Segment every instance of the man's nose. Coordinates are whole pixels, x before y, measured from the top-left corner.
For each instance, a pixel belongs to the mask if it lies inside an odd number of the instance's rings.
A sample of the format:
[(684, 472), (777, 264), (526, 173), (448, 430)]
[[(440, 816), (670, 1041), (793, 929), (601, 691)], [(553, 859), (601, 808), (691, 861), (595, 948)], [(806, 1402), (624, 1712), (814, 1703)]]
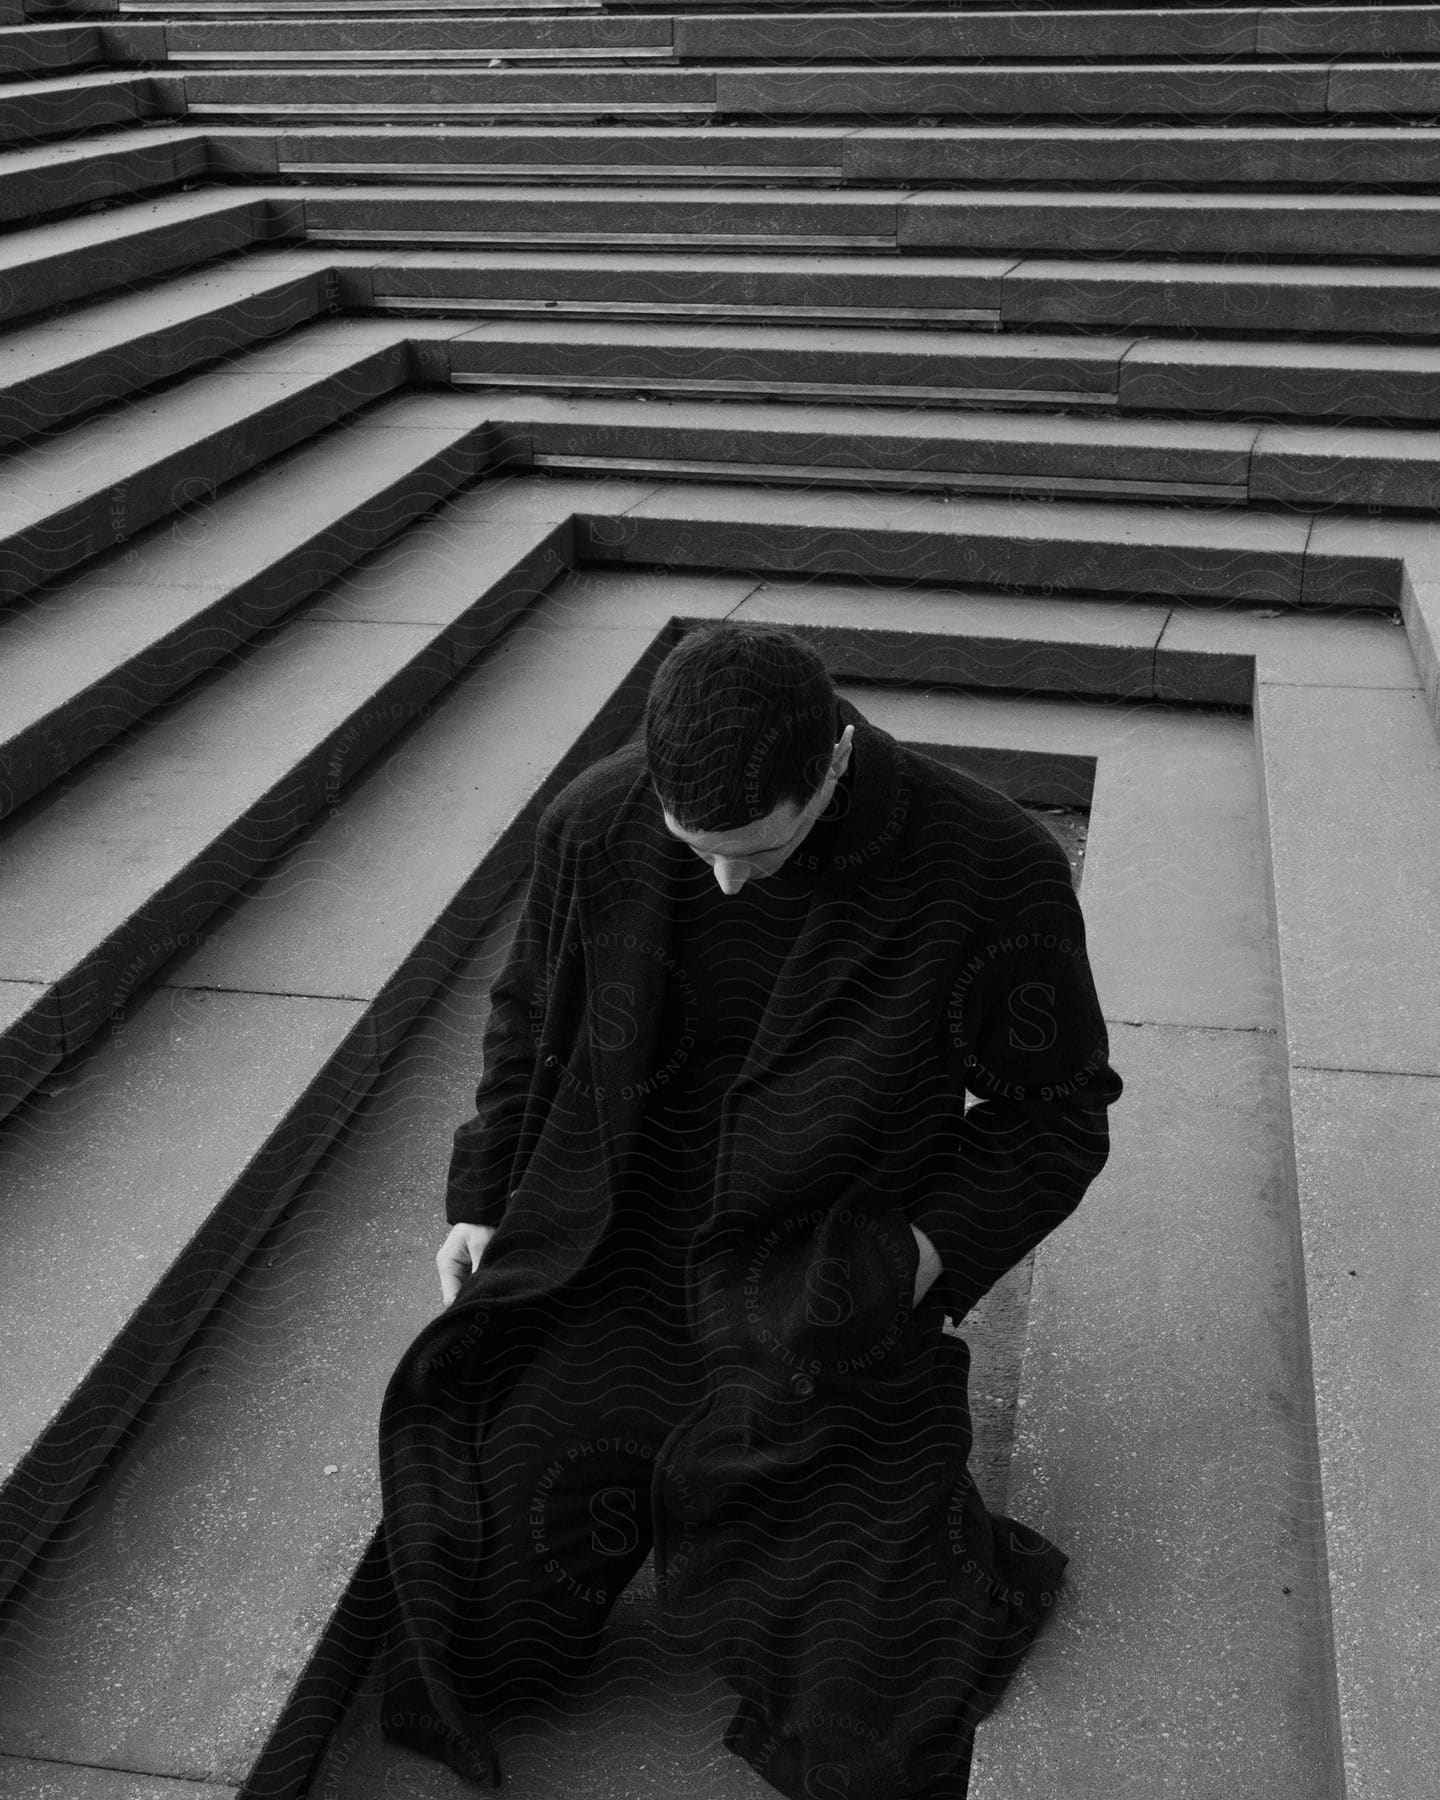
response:
[(727, 894), (737, 893), (753, 873), (752, 865), (742, 860), (721, 858), (717, 857), (713, 865), (715, 877), (723, 892)]

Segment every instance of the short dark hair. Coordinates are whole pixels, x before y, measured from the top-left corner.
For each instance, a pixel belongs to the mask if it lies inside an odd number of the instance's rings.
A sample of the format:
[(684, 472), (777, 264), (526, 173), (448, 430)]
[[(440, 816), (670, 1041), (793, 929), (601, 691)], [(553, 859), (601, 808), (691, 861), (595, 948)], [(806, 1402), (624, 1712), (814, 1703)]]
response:
[(835, 743), (838, 709), (833, 682), (818, 651), (779, 625), (725, 621), (693, 630), (668, 655), (653, 679), (644, 716), (644, 746), (648, 774), (662, 803), (684, 830), (710, 832), (740, 827), (766, 816), (787, 799), (803, 807), (824, 781)]

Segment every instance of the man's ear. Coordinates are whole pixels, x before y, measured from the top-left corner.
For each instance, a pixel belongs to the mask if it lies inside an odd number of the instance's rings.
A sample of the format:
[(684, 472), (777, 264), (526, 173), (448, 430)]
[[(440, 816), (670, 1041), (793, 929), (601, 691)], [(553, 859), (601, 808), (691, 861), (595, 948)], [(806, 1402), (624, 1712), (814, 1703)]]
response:
[(843, 776), (851, 757), (854, 724), (847, 724), (833, 751), (829, 772), (837, 779)]

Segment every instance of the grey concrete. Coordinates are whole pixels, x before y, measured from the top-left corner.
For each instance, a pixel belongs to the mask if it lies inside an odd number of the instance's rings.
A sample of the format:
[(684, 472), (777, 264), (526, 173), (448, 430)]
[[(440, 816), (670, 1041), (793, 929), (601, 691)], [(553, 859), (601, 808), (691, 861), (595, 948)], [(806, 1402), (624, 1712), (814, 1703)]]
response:
[(432, 54), (471, 51), (489, 56), (503, 55), (505, 49), (602, 47), (618, 51), (637, 46), (670, 46), (673, 20), (665, 16), (587, 17), (583, 16), (407, 17), (401, 15), (341, 18), (270, 17), (259, 19), (197, 20), (177, 19), (165, 26), (168, 55), (235, 55), (249, 51), (314, 53), (319, 60), (327, 52), (365, 51), (379, 53), (421, 50)]
[(1438, 730), (1440, 730), (1440, 584), (1433, 580), (1406, 580), (1402, 584), (1402, 608), (1407, 637)]
[(1302, 604), (1347, 612), (1378, 607), (1392, 609), (1400, 604), (1402, 571), (1408, 566), (1421, 580), (1425, 568), (1434, 566), (1437, 535), (1433, 520), (1340, 512), (1316, 514), (1305, 547), (1302, 586)]
[(95, 27), (76, 23), (33, 24), (7, 29), (0, 38), (0, 76), (23, 75), (32, 77), (53, 69), (77, 68), (101, 61), (100, 37)]
[(0, 185), (0, 222), (18, 226), (43, 214), (82, 206), (90, 202), (140, 194), (147, 190), (201, 177), (207, 167), (204, 141), (192, 130), (183, 127), (103, 132), (76, 142), (42, 144), (5, 154), (4, 181)]
[(0, 536), (9, 546), (0, 595), (11, 600), (187, 505), (201, 501), (221, 484), (311, 436), (406, 380), (408, 369), (403, 347), (353, 353), (340, 342), (323, 363), (298, 352), (293, 373), (278, 365), (246, 377), (224, 370), (201, 375), (171, 392), (126, 401), (84, 423), (15, 454), (7, 467), (8, 492), (0, 502)]
[[(481, 462), (476, 427), (464, 421), (426, 429), (385, 429), (404, 401), (334, 439), (302, 447), (236, 483), (178, 531), (169, 519), (55, 591), (40, 591), (0, 623), (1, 813), (29, 797), (265, 625), (276, 621), (309, 592), (475, 474)], [(266, 520), (263, 535), (254, 529), (257, 514)]]
[(229, 1785), (204, 1784), (136, 1774), (108, 1768), (54, 1763), (0, 1756), (0, 1795), (5, 1800), (234, 1800), (239, 1790)]
[[(67, 1063), (8, 1125), (0, 1149), (7, 1200), (7, 1254), (3, 1270), (5, 1366), (12, 1374), (0, 1440), (0, 1592), (4, 1592), (93, 1471), (253, 1245), (257, 1234), (294, 1190), (377, 1065), (375, 1037), (359, 1002), (298, 997), (156, 992), (127, 1010), (79, 1060)], [(11, 1670), (27, 1659), (28, 1631), (0, 1640)], [(48, 1753), (0, 1725), (0, 1749)]]
[(845, 479), (844, 472), (910, 475), (916, 488), (933, 484), (929, 478), (969, 471), (988, 477), (1012, 476), (1020, 489), (1054, 478), (1057, 495), (1085, 482), (1097, 490), (1131, 482), (1160, 496), (1172, 488), (1199, 487), (1245, 497), (1250, 451), (1259, 427), (967, 409), (912, 411), (894, 407), (786, 404), (775, 399), (748, 405), (712, 399), (702, 406), (657, 397), (645, 400), (485, 392), (482, 405), (498, 436), (520, 456), (590, 455), (614, 458), (669, 457), (682, 462), (698, 457), (741, 465), (794, 465), (799, 479), (815, 483)]
[(96, 131), (145, 118), (151, 111), (148, 81), (122, 71), (74, 75), (55, 80), (36, 80), (8, 85), (0, 97), (0, 143), (23, 143), (61, 132)]
[[(1258, 338), (1251, 342), (1188, 343), (1165, 340), (1137, 343), (1128, 354), (1120, 373), (1121, 404), (1128, 408), (1176, 411), (1187, 413), (1225, 412), (1307, 414), (1342, 420), (1349, 416), (1403, 420), (1440, 419), (1440, 355), (1431, 349), (1407, 345), (1277, 343)], [(1344, 458), (1346, 438), (1331, 430), (1325, 436), (1337, 445), (1337, 458)], [(1321, 489), (1313, 496), (1317, 503), (1340, 498)], [(1374, 454), (1357, 445), (1357, 454)]]
[(306, 232), (314, 237), (399, 229), (423, 232), (441, 242), (449, 233), (562, 237), (579, 233), (608, 233), (622, 240), (654, 234), (685, 237), (824, 238), (883, 239), (888, 246), (895, 242), (898, 191), (818, 191), (806, 188), (772, 194), (741, 188), (588, 187), (569, 190), (562, 185), (486, 187), (477, 183), (446, 191), (432, 187), (360, 188), (333, 193), (321, 190), (307, 194), (304, 203)]
[(1021, 396), (1033, 392), (1038, 405), (1056, 396), (1114, 395), (1120, 359), (1130, 347), (1127, 339), (915, 330), (903, 332), (861, 327), (818, 328), (709, 325), (679, 326), (618, 321), (613, 324), (496, 321), (458, 336), (451, 345), (451, 368), (457, 374), (533, 374), (543, 382), (570, 376), (617, 384), (654, 380), (698, 388), (713, 384), (763, 397), (773, 384), (794, 381), (840, 388), (892, 388), (996, 391)]
[(320, 313), (324, 305), (319, 276), (293, 274), (258, 280), (240, 273), (227, 298), (222, 282), (180, 278), (162, 294), (147, 293), (99, 303), (60, 319), (20, 328), (0, 342), (0, 444), (59, 426), (67, 419), (260, 339), (282, 333)]
[(1434, 1272), (1440, 1257), (1434, 1200), (1440, 1169), (1440, 1081), (1306, 1069), (1291, 1074), (1299, 1198), (1334, 1637), (1347, 1793), (1422, 1800), (1432, 1792), (1438, 1741), (1432, 1697), (1439, 1677), (1440, 1580), (1433, 1553), (1434, 1498), (1440, 1477), (1433, 1400), (1440, 1369)]
[[(1038, 1251), (1008, 1506), (1071, 1553), (1059, 1605), (998, 1710), (978, 1731), (970, 1800), (1057, 1800), (1096, 1791), (1125, 1800), (1206, 1800), (1215, 1794), (1306, 1800), (1337, 1793), (1326, 1696), (1331, 1688), (1321, 1520), (1304, 1352), (1304, 1301), (1295, 1266), (1293, 1200), (1283, 1177), (1286, 1121), (1283, 1074), (1272, 1034), (1116, 1025), (1111, 1050), (1128, 1090), (1112, 1114), (1112, 1160), (1077, 1212)], [(1091, 824), (1091, 857), (1101, 854), (1106, 830), (1098, 796)]]
[(1416, 1075), (1440, 1075), (1440, 863), (1424, 848), (1440, 841), (1440, 746), (1422, 688), (1324, 688), (1262, 684), (1255, 711), (1261, 751), (1289, 1054), (1295, 1064)]
[(955, 14), (896, 11), (881, 13), (831, 11), (810, 16), (680, 15), (675, 20), (675, 48), (681, 59), (754, 63), (836, 61), (885, 63), (977, 58), (1182, 57), (1200, 59), (1251, 55), (1255, 49), (1257, 13), (1243, 8), (1188, 13), (1169, 10), (1106, 11), (1071, 8), (1043, 15), (1003, 11)]
[(1093, 602), (1067, 604), (991, 593), (916, 589), (886, 590), (869, 586), (766, 581), (744, 600), (734, 617), (780, 622), (819, 646), (833, 674), (842, 678), (1149, 698), (1154, 650), (1166, 618), (1165, 608)]
[(1364, 333), (1378, 330), (1427, 338), (1433, 334), (1440, 281), (1427, 269), (1313, 264), (1272, 265), (1262, 268), (1227, 262), (1166, 263), (1127, 260), (1121, 271), (1110, 261), (1026, 258), (1005, 277), (1002, 306), (1006, 323), (1064, 322), (1117, 328), (1150, 326)]
[(7, 321), (75, 300), (89, 301), (102, 292), (246, 248), (277, 234), (269, 203), (230, 192), (198, 191), (139, 202), (125, 209), (123, 231), (113, 216), (89, 217), (47, 223), (9, 234), (0, 245), (0, 320)]
[(1432, 5), (1408, 5), (1401, 7), (1307, 6), (1303, 8), (1264, 7), (1259, 13), (1256, 51), (1261, 54), (1376, 55), (1397, 52), (1440, 53), (1440, 10)]
[(1310, 528), (1308, 520), (1275, 516), (1238, 517), (1158, 512), (1137, 506), (958, 499), (953, 502), (885, 496), (788, 496), (719, 485), (701, 490), (663, 489), (625, 514), (588, 530), (588, 551), (599, 559), (765, 569), (770, 572), (884, 577), (926, 582), (1016, 585), (1054, 591), (1091, 590), (1236, 597), (1294, 605), (1300, 598), (1300, 557)]
[(668, 317), (675, 308), (721, 306), (764, 318), (776, 308), (797, 309), (801, 322), (813, 322), (813, 309), (828, 308), (851, 314), (860, 307), (998, 310), (1001, 278), (1016, 259), (906, 256), (903, 260), (840, 254), (809, 257), (708, 252), (635, 254), (607, 250), (603, 258), (572, 251), (407, 250), (388, 248), (365, 251), (336, 249), (323, 257), (346, 281), (364, 280), (367, 293), (442, 299), (466, 296), (659, 306)]
[(1332, 426), (1320, 433), (1270, 425), (1261, 430), (1253, 449), (1251, 491), (1254, 498), (1312, 506), (1330, 505), (1402, 508), (1434, 515), (1440, 512), (1440, 448), (1435, 431)]
[(1336, 63), (1330, 68), (1326, 107), (1334, 114), (1433, 115), (1440, 104), (1440, 71), (1433, 62), (1402, 63), (1387, 60), (1370, 63)]
[(0, 980), (0, 1118), (18, 1106), (64, 1055), (64, 1025), (56, 999), (45, 983), (20, 980)]
[(1440, 196), (1229, 193), (1217, 195), (1042, 190), (1026, 194), (963, 189), (915, 194), (899, 209), (898, 238), (903, 247), (952, 247), (968, 251), (1025, 250), (1119, 256), (1265, 254), (1280, 257), (1323, 254), (1342, 241), (1351, 255), (1417, 258), (1431, 253), (1440, 219)]
[(1175, 605), (1170, 612), (1160, 636), (1156, 664), (1156, 698), (1250, 707), (1256, 682), (1324, 687), (1344, 686), (1413, 688), (1417, 681), (1415, 657), (1400, 621), (1390, 614), (1316, 615), (1267, 609)]
[[(374, 1009), (383, 1054), (389, 1050), (454, 956), (456, 946), (496, 897), (486, 857), (538, 812), (537, 799), (571, 774), (607, 705), (619, 712), (639, 704), (638, 676), (652, 667), (659, 633), (653, 623), (585, 625), (586, 615), (604, 620), (602, 596), (537, 601), (396, 753), (367, 769), (336, 815), (322, 819), (207, 928), (207, 943), (161, 979), (167, 983), (282, 993), (295, 990), (362, 997)], [(462, 544), (469, 554), (450, 576), (436, 610), (472, 609), (472, 638), (480, 640), (484, 602), (492, 602), (492, 637), (554, 571), (555, 561), (537, 560), (508, 584), (503, 571), (518, 564), (523, 542), (544, 546), (558, 534), (546, 521), (492, 533), (482, 518), (470, 524), (469, 539), (446, 532), (435, 546), (436, 562), (450, 561), (450, 547)], [(352, 633), (394, 628), (363, 622), (379, 597), (377, 580), (350, 626)], [(345, 615), (345, 596), (319, 606)], [(406, 565), (401, 563), (396, 591), (403, 605)], [(466, 522), (463, 501), (453, 515), (462, 532)], [(381, 580), (387, 572), (383, 555), (374, 566)], [(514, 857), (499, 859), (514, 878)]]
[(1298, 64), (1141, 64), (1063, 64), (1044, 70), (1021, 64), (880, 67), (858, 66), (719, 68), (714, 76), (716, 110), (725, 113), (888, 115), (1017, 113), (1106, 115), (1270, 113), (1323, 116), (1326, 109), (1326, 69)]
[(602, 115), (624, 114), (629, 107), (713, 110), (716, 78), (708, 72), (674, 69), (622, 69), (602, 68), (580, 70), (519, 68), (421, 71), (405, 69), (302, 71), (249, 70), (233, 72), (197, 71), (183, 75), (185, 105), (197, 114), (216, 104), (240, 107), (248, 114), (263, 114), (271, 104), (298, 106), (308, 113), (364, 108), (382, 111), (395, 106), (424, 106), (463, 114), (517, 108), (541, 117), (554, 106)]
[[(738, 169), (804, 165), (839, 175), (844, 131), (834, 127), (672, 127), (524, 126), (438, 126), (407, 132), (399, 122), (388, 127), (320, 126), (278, 135), (278, 159), (291, 164), (316, 161), (362, 165), (374, 162), (434, 164), (437, 174), (446, 164), (531, 164), (539, 177), (549, 163), (564, 165), (568, 181), (579, 165), (592, 165), (598, 180), (611, 164), (643, 170), (647, 165), (695, 164), (698, 171), (710, 168), (732, 180)], [(205, 136), (212, 149), (228, 142), (248, 141), (251, 134), (212, 129)]]
[[(1200, 185), (1285, 183), (1318, 188), (1347, 183), (1390, 184), (1433, 180), (1440, 160), (1440, 145), (1430, 129), (1399, 125), (1359, 127), (1251, 126), (1244, 124), (1131, 127), (1108, 122), (1103, 127), (1026, 124), (998, 126), (872, 127), (849, 133), (843, 143), (846, 180), (927, 180), (961, 184), (989, 179), (1041, 184), (1082, 180), (1117, 186), (1177, 181)], [(1216, 13), (1170, 12), (1179, 21), (1214, 17)], [(1112, 15), (1124, 22), (1134, 14)]]

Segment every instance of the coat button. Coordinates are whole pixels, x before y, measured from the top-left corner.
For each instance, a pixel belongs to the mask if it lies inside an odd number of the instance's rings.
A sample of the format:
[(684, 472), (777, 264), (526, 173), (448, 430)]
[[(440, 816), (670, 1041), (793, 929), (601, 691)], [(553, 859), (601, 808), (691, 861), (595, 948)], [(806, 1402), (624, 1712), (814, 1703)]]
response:
[(790, 1378), (789, 1386), (795, 1396), (802, 1399), (809, 1399), (813, 1397), (816, 1391), (816, 1385), (813, 1379), (808, 1374), (798, 1373)]
[(548, 1069), (554, 1069), (560, 1067), (560, 1060), (557, 1055), (551, 1054), (545, 1058), (544, 1066)]

